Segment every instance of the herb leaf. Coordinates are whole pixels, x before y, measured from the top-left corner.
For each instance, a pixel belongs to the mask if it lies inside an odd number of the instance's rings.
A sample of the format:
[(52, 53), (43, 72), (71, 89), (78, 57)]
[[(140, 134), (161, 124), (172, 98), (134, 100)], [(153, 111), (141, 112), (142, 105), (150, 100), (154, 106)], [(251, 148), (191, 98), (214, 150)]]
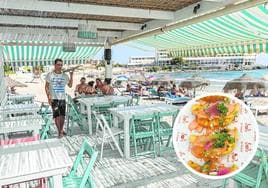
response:
[(227, 129), (224, 129), (218, 132), (215, 132), (215, 142), (213, 143), (213, 147), (216, 148), (223, 148), (225, 145), (225, 141), (228, 141), (230, 143), (234, 143), (235, 141), (236, 140), (232, 137), (231, 136), (228, 132)]
[(217, 110), (224, 115), (227, 115), (228, 109), (223, 102), (219, 103), (217, 106)]

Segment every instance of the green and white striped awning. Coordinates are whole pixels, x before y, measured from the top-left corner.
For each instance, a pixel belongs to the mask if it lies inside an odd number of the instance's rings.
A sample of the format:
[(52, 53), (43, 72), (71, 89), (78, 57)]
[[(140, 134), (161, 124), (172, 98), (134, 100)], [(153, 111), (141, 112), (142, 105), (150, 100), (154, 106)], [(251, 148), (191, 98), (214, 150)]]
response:
[(63, 47), (59, 45), (55, 46), (51, 46), (41, 45), (43, 46), (35, 45), (8, 45), (3, 47), (3, 57), (4, 63), (14, 66), (27, 66), (44, 65), (44, 66), (53, 64), (56, 58), (61, 58), (67, 64), (83, 64), (88, 60), (96, 55), (102, 47), (98, 46), (77, 46), (75, 52), (63, 52), (62, 48)]
[(232, 53), (253, 53), (264, 52), (268, 53), (268, 10), (262, 5), (251, 8), (234, 13), (211, 19), (206, 21), (169, 31), (164, 31), (164, 34), (139, 39), (133, 42), (140, 45), (152, 46), (159, 49), (166, 49), (170, 51), (172, 56), (181, 56), (185, 57), (194, 56), (202, 56)]

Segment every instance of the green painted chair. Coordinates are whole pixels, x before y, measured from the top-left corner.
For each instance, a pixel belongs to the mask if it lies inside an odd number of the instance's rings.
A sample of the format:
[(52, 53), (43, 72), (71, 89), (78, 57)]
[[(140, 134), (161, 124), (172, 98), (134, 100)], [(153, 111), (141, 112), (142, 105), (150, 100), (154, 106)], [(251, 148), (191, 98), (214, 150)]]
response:
[(41, 130), (40, 131), (40, 138), (41, 140), (48, 139), (48, 138), (50, 134), (49, 132), (52, 125), (52, 116), (50, 114), (52, 113), (49, 107), (49, 105), (45, 105), (43, 102), (41, 105), (41, 107), (38, 113), (39, 113), (44, 121), (44, 125), (43, 123)]
[(140, 96), (136, 95), (134, 96), (132, 96), (131, 100), (129, 102), (128, 106), (134, 106), (139, 105), (140, 100)]
[(52, 117), (47, 114), (43, 114), (42, 116), (44, 121), (44, 125), (42, 125), (42, 129), (40, 131), (40, 138), (41, 140), (48, 139), (49, 135), (49, 131), (51, 126), (52, 126)]
[[(160, 156), (161, 154), (161, 152), (165, 150), (173, 150), (171, 139), (173, 130), (173, 125), (176, 117), (178, 113), (178, 111), (171, 111), (173, 112), (167, 111), (163, 111), (156, 114), (156, 133), (158, 140), (158, 151)], [(171, 118), (172, 118), (172, 121), (170, 122), (165, 120), (166, 117)], [(163, 146), (164, 142), (165, 140), (166, 142), (165, 146)]]
[[(95, 112), (97, 114), (103, 114), (105, 118), (108, 122), (111, 127), (113, 123), (112, 118), (112, 116), (109, 110), (109, 108), (112, 108), (113, 106), (113, 102), (110, 103), (96, 104), (93, 105), (91, 109), (92, 109), (92, 112)], [(92, 117), (92, 121), (95, 126), (97, 125), (97, 121), (94, 115), (94, 113)]]
[[(65, 177), (63, 177), (63, 187), (66, 188), (94, 188), (96, 187), (93, 179), (91, 173), (94, 166), (94, 164), (97, 158), (98, 152), (93, 149), (90, 145), (88, 141), (85, 139), (82, 144), (81, 148), (75, 160), (72, 168), (69, 175)], [(89, 159), (90, 160), (85, 160), (85, 159)]]
[[(238, 184), (241, 188), (241, 185), (243, 185), (254, 188), (265, 188), (260, 184), (264, 181), (266, 181), (266, 185), (265, 187), (267, 187), (268, 179), (268, 170), (267, 157), (265, 153), (262, 149), (258, 149), (255, 155), (255, 159), (242, 171), (236, 175), (231, 178), (236, 182), (237, 186)], [(229, 179), (224, 179), (222, 187), (225, 188), (227, 184), (227, 180)]]
[(152, 88), (148, 90), (149, 92), (149, 98), (154, 99), (152, 98), (160, 99), (160, 97), (156, 89), (154, 88)]
[(80, 113), (78, 106), (75, 104), (71, 96), (70, 95), (66, 95), (67, 97), (67, 112), (68, 124), (71, 123), (71, 128), (67, 130), (70, 132), (70, 135), (75, 124), (75, 123), (81, 128), (79, 129), (83, 131), (87, 129), (86, 126), (87, 125), (86, 120), (86, 116)]
[[(153, 114), (145, 114), (141, 115), (133, 115), (130, 121), (131, 121), (131, 127), (130, 132), (131, 130), (130, 136), (134, 144), (134, 157), (146, 155), (151, 154), (155, 157), (156, 156), (155, 137), (155, 129), (154, 131), (155, 123), (155, 115)], [(143, 146), (144, 149), (140, 152), (138, 152), (138, 146)], [(151, 146), (152, 143), (152, 148), (147, 146)]]
[(130, 101), (120, 101), (118, 102), (114, 101), (113, 103), (112, 101), (111, 107), (114, 108), (121, 106), (128, 106), (129, 102)]

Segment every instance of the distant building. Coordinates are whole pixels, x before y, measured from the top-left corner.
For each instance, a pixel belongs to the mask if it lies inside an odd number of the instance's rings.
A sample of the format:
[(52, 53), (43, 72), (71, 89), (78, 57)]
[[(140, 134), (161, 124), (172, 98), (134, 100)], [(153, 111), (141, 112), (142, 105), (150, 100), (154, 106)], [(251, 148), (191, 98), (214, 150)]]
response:
[(183, 59), (187, 62), (188, 62), (189, 65), (196, 65), (200, 67), (226, 67), (224, 68), (243, 67), (254, 66), (256, 62), (256, 54), (252, 55), (243, 54), (245, 55), (237, 54), (231, 54), (233, 55), (228, 54), (220, 55), (213, 57), (188, 57)]
[(159, 66), (167, 65), (171, 64), (172, 58), (169, 57), (169, 52), (165, 50), (157, 50), (155, 54), (155, 56), (140, 56), (130, 57), (129, 60), (128, 66), (148, 66), (161, 65)]
[(172, 61), (172, 59), (173, 58), (169, 57), (169, 52), (166, 50), (157, 50), (156, 53), (156, 64), (160, 66), (166, 65), (170, 65)]
[(134, 57), (130, 57), (129, 60), (128, 66), (147, 66), (154, 65), (155, 61), (155, 57), (153, 56), (136, 56)]

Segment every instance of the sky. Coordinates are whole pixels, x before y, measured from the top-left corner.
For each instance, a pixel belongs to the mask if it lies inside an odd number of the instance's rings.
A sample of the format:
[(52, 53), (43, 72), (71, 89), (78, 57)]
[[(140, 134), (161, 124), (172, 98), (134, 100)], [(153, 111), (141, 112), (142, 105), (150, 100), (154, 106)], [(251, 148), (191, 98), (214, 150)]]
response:
[[(115, 61), (115, 63), (126, 64), (128, 63), (130, 55), (131, 56), (155, 56), (155, 49), (153, 48), (148, 47), (138, 48), (131, 47), (131, 44), (127, 43), (128, 44), (121, 44), (113, 46), (112, 47), (112, 61)], [(98, 54), (95, 57), (95, 59), (103, 59), (104, 50), (100, 50)]]

